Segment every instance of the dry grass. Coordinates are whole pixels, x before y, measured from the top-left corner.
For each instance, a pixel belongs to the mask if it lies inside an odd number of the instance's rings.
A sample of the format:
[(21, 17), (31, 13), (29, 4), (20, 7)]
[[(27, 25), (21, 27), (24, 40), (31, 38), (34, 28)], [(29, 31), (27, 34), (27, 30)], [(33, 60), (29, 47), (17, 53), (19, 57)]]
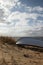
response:
[(0, 40), (4, 42), (2, 43), (12, 44), (16, 44), (16, 41), (10, 37), (0, 37)]
[(21, 45), (23, 46), (19, 45), (16, 45), (15, 39), (13, 39), (10, 37), (0, 37), (0, 65), (43, 65), (43, 48), (32, 46), (25, 46)]

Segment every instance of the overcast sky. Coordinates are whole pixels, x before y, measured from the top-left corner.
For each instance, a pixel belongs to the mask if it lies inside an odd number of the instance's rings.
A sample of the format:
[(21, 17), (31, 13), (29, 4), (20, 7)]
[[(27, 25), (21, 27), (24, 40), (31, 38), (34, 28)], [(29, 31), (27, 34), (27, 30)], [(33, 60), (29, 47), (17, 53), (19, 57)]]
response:
[(0, 35), (4, 36), (2, 35), (7, 36), (15, 36), (13, 37), (20, 36), (24, 37), (27, 36), (25, 37), (36, 36), (43, 36), (43, 0), (0, 0)]

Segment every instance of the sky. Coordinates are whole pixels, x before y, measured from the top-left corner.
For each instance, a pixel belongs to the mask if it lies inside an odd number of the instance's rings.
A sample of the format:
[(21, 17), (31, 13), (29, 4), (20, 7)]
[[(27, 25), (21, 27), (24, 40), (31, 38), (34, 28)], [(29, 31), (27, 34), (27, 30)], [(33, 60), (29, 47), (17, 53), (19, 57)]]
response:
[(0, 0), (0, 36), (7, 36), (18, 37), (16, 36), (21, 37), (26, 37), (39, 36), (43, 36), (43, 0)]

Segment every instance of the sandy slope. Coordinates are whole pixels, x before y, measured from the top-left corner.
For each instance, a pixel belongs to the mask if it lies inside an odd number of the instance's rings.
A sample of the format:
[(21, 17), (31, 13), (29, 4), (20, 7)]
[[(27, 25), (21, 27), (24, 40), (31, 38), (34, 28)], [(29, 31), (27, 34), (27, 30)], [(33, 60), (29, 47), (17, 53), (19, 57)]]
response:
[[(10, 42), (11, 41), (6, 38), (6, 40), (4, 38), (2, 39), (0, 38), (0, 65), (43, 65), (43, 48), (35, 47), (34, 46), (17, 46), (14, 41), (11, 39), (12, 41)], [(12, 43), (13, 42), (13, 43)], [(12, 44), (11, 43), (12, 43)], [(14, 43), (14, 44), (13, 44)]]

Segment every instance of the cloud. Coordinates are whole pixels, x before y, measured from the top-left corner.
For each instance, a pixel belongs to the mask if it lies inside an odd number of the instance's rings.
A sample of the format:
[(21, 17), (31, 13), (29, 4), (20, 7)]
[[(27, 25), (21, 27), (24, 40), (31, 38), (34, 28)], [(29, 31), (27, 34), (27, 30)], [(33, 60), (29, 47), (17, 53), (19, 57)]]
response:
[(43, 30), (42, 27), (43, 29), (43, 21), (41, 18), (40, 20), (38, 19), (39, 17), (43, 18), (43, 7), (39, 6), (31, 7), (33, 6), (27, 6), (24, 4), (22, 4), (20, 0), (6, 0), (8, 1), (4, 0), (0, 0), (0, 35), (13, 36), (42, 36), (43, 32), (42, 34)]
[(33, 11), (43, 12), (43, 7), (39, 6), (35, 7), (34, 6)]

